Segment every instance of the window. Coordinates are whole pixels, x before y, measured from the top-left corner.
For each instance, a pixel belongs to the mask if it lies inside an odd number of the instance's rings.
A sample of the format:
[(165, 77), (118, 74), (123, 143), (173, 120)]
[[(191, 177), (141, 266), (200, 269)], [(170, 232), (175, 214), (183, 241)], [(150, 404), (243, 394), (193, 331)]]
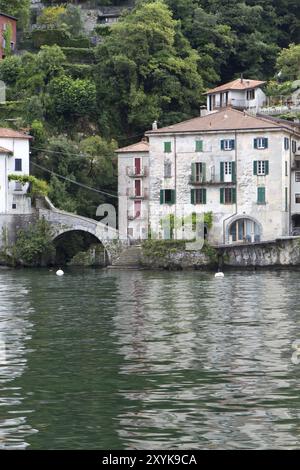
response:
[(257, 190), (257, 204), (264, 204), (266, 203), (265, 196), (265, 187), (258, 187)]
[(253, 89), (251, 90), (247, 90), (247, 100), (254, 100), (255, 98), (255, 90)]
[(262, 176), (270, 174), (269, 173), (269, 161), (265, 160), (261, 161), (254, 161), (253, 164), (253, 171), (254, 175)]
[(14, 202), (12, 205), (12, 209), (16, 209), (17, 207), (17, 206)]
[(164, 178), (169, 178), (171, 177), (171, 173), (172, 167), (171, 161), (168, 160), (164, 162)]
[(160, 204), (175, 204), (175, 190), (167, 189), (160, 191)]
[(261, 237), (261, 231), (259, 225), (255, 222), (249, 219), (238, 219), (231, 224), (229, 230), (229, 234), (231, 238), (232, 242), (259, 242)]
[(298, 193), (296, 193), (295, 196), (295, 203), (298, 204), (299, 203), (300, 205), (300, 194)]
[(141, 158), (135, 158), (134, 161), (134, 167), (135, 175), (140, 175), (141, 173)]
[(288, 189), (289, 188), (285, 187), (285, 211), (288, 212)]
[(22, 185), (19, 181), (16, 181), (15, 184), (15, 191), (22, 191), (23, 186)]
[(141, 195), (141, 180), (135, 180), (134, 185), (135, 183), (135, 196), (140, 197)]
[(198, 183), (201, 182), (205, 181), (206, 177), (206, 164), (203, 162), (195, 162), (197, 163), (192, 163), (191, 167), (192, 175), (191, 181), (195, 183), (198, 182)]
[(257, 149), (264, 149), (268, 148), (268, 138), (255, 138), (254, 141), (254, 148)]
[(296, 171), (295, 174), (295, 182), (300, 182), (300, 171)]
[(285, 137), (284, 140), (284, 148), (285, 150), (289, 150), (289, 138)]
[(295, 160), (295, 168), (298, 170), (300, 170), (300, 160)]
[(171, 143), (170, 141), (168, 142), (164, 142), (164, 152), (166, 153), (170, 153), (171, 151)]
[(139, 218), (141, 215), (141, 201), (134, 201), (134, 216), (135, 218)]
[(236, 189), (234, 188), (220, 188), (220, 203), (223, 204), (232, 204), (236, 202)]
[(202, 152), (203, 150), (203, 141), (201, 140), (196, 140), (195, 143), (195, 151), (198, 152)]
[(191, 192), (191, 204), (206, 204), (206, 188), (202, 188), (198, 189), (192, 189)]
[(220, 180), (226, 182), (235, 182), (235, 162), (220, 162)]
[(294, 140), (292, 140), (292, 152), (295, 153), (297, 149), (297, 142)]
[(221, 140), (221, 150), (233, 150), (235, 147), (235, 140), (233, 139), (224, 139), (226, 140)]
[(16, 158), (15, 161), (15, 171), (22, 171), (22, 159)]
[(285, 176), (288, 176), (288, 163), (289, 162), (285, 161)]

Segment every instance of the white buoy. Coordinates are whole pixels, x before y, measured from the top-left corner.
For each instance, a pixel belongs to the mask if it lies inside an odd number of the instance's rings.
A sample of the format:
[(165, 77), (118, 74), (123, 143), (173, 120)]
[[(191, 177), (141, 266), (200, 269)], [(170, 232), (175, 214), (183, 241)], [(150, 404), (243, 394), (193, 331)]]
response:
[(60, 269), (56, 271), (56, 275), (59, 276), (63, 276), (64, 275), (64, 271)]
[(224, 278), (224, 273), (222, 272), (218, 272), (215, 274), (215, 278)]

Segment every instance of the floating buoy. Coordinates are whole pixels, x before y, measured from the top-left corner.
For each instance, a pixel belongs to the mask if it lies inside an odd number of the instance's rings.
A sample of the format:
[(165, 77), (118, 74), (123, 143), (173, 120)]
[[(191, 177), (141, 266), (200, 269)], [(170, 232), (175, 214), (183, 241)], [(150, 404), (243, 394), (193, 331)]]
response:
[(218, 272), (215, 274), (215, 278), (224, 278), (224, 273), (222, 272)]
[(64, 275), (64, 271), (60, 269), (56, 271), (56, 275), (59, 276), (63, 276)]

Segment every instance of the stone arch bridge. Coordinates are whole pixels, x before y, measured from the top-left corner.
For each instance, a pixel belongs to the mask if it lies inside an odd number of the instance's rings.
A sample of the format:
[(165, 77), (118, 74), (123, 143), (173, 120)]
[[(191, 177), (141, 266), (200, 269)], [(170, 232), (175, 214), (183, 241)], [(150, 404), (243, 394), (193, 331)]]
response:
[(53, 235), (53, 240), (65, 233), (72, 231), (80, 231), (87, 232), (95, 236), (103, 245), (108, 255), (109, 260), (111, 264), (118, 257), (120, 253), (127, 244), (127, 240), (120, 240), (118, 230), (95, 220), (71, 213), (55, 208), (49, 199), (45, 198), (42, 204), (39, 205), (38, 210), (38, 218), (47, 220), (52, 227)]

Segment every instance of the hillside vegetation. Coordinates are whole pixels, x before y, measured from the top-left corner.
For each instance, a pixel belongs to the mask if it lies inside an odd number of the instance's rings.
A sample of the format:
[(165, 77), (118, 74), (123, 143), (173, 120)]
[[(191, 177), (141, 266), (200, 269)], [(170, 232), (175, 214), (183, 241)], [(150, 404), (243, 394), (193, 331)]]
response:
[[(115, 149), (139, 139), (155, 119), (162, 126), (198, 115), (200, 106), (205, 102), (203, 94), (207, 88), (237, 77), (243, 72), (244, 77), (269, 80), (267, 91), (274, 96), (288, 95), (300, 78), (300, 25), (298, 0), (250, 0), (237, 2), (232, 0), (142, 0), (134, 2), (111, 1), (69, 2), (44, 1), (46, 7), (35, 20), (31, 14), (29, 0), (0, 1), (0, 10), (19, 17), (20, 49), (22, 54), (8, 56), (0, 63), (0, 79), (7, 84), (7, 103), (0, 105), (0, 125), (28, 129), (34, 137), (32, 148), (32, 174), (48, 181), (50, 197), (58, 207), (92, 217), (101, 201), (115, 202), (115, 197), (89, 190), (85, 185), (114, 195), (117, 190)], [(129, 3), (136, 6), (125, 13), (117, 24), (111, 27), (98, 25), (89, 36), (84, 29), (82, 7), (123, 6)]]

